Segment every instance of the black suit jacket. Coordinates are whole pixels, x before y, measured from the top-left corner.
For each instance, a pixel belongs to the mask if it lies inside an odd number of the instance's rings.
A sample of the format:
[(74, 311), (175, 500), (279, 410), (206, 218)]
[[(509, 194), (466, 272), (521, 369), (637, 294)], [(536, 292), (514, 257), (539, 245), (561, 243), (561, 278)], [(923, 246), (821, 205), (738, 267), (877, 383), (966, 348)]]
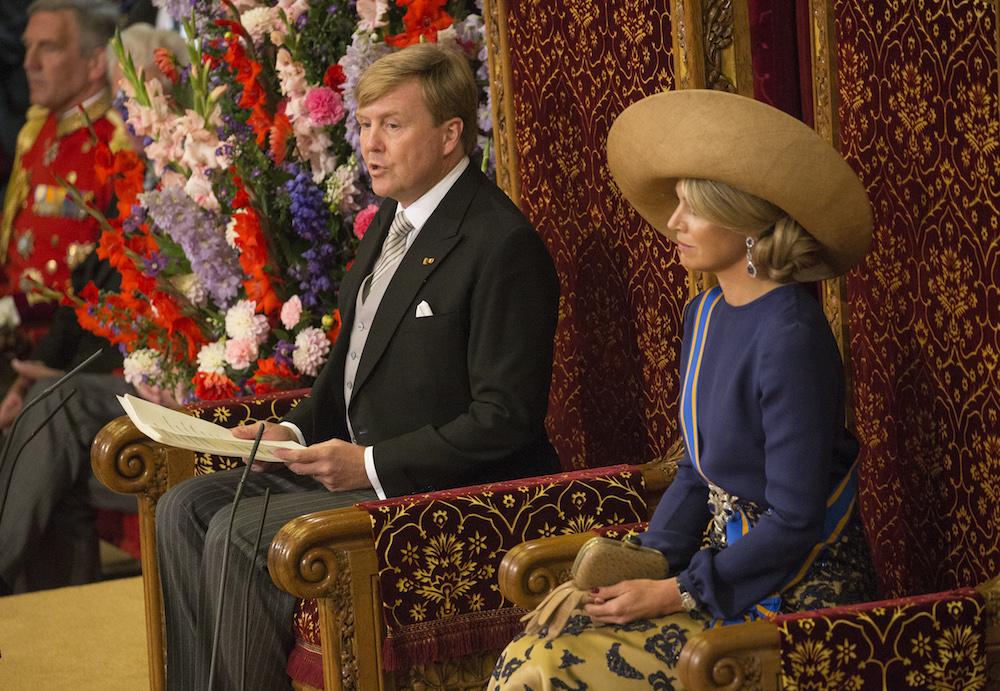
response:
[[(544, 428), (551, 374), (553, 338), (558, 315), (559, 283), (551, 257), (533, 227), (505, 195), (471, 163), (423, 226), (390, 281), (372, 324), (353, 387), (350, 416), (357, 444), (373, 446), (377, 473), (387, 497), (556, 472), (560, 465)], [(358, 291), (377, 260), (396, 207), (395, 201), (387, 200), (374, 218), (340, 287), (339, 302), (343, 328), (308, 398), (285, 418), (299, 427), (309, 444), (333, 438), (349, 439), (343, 391), (344, 371)], [(417, 318), (414, 313), (420, 301), (427, 301), (434, 316)]]

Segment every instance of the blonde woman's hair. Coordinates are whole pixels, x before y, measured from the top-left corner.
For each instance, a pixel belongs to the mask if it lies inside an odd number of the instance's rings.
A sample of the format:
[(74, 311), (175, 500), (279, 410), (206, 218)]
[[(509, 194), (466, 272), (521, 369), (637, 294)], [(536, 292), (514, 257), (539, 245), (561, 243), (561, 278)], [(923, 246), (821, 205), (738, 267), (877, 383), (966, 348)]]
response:
[(796, 221), (779, 207), (766, 200), (724, 183), (701, 179), (688, 178), (681, 181), (684, 198), (694, 213), (705, 220), (743, 235), (753, 237), (755, 242), (751, 252), (758, 274), (767, 279), (782, 283), (794, 282), (796, 273), (817, 263), (820, 244)]
[(457, 50), (434, 43), (415, 44), (380, 58), (365, 70), (355, 89), (355, 97), (359, 107), (367, 106), (414, 77), (419, 80), (426, 106), (438, 126), (455, 117), (459, 117), (463, 124), (461, 139), (464, 152), (467, 156), (476, 148), (478, 131), (477, 122), (478, 92), (468, 60)]

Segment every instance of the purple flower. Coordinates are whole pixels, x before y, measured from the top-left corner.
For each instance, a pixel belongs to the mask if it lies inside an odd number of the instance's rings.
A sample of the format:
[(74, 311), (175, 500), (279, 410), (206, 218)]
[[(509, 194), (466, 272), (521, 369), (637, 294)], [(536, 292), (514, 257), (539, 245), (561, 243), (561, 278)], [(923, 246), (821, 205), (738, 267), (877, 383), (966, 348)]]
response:
[(227, 308), (235, 301), (243, 276), (236, 250), (230, 247), (226, 241), (224, 232), (215, 221), (215, 214), (207, 213), (179, 187), (170, 187), (165, 189), (142, 194), (139, 198), (146, 206), (157, 227), (166, 233), (181, 247), (190, 263), (192, 271), (198, 276), (211, 298), (219, 308)]
[(303, 305), (309, 310), (323, 305), (321, 294), (330, 289), (329, 275), (336, 261), (336, 253), (330, 242), (330, 212), (324, 201), (323, 190), (313, 182), (310, 173), (300, 169), (294, 171), (294, 177), (282, 186), (289, 196), (292, 229), (300, 237), (308, 241), (310, 247), (302, 255), (302, 261), (290, 267), (290, 274), (299, 281), (300, 297)]
[(278, 341), (275, 347), (274, 356), (276, 363), (285, 365), (289, 367), (293, 367), (293, 354), (297, 347), (294, 343), (290, 343), (282, 339)]
[(164, 270), (172, 260), (169, 258), (163, 257), (154, 251), (150, 255), (142, 260), (145, 272), (149, 277), (154, 277)]

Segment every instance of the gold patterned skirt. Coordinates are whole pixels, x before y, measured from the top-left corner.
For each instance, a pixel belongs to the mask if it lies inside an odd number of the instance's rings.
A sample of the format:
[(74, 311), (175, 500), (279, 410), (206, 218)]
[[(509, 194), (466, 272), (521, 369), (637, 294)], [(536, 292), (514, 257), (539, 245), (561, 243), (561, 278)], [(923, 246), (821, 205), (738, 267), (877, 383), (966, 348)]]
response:
[[(547, 628), (532, 636), (519, 635), (503, 651), (494, 670), (490, 686), (491, 691), (509, 690), (526, 691), (625, 691), (632, 690), (679, 691), (684, 688), (678, 679), (677, 666), (682, 648), (691, 636), (711, 626), (713, 618), (700, 612), (681, 612), (652, 620), (639, 620), (626, 625), (607, 625), (592, 621), (586, 613), (581, 611), (572, 616), (561, 634), (550, 642), (544, 638)], [(870, 554), (856, 514), (838, 541), (823, 553), (802, 581), (782, 596), (782, 612), (808, 610), (868, 601), (875, 597), (875, 581)]]

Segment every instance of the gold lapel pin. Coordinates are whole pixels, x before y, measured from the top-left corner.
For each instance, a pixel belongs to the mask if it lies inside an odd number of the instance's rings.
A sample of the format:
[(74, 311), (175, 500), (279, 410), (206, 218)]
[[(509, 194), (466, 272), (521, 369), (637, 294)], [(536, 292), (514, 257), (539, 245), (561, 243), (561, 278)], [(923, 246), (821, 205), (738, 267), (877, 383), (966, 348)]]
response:
[(426, 257), (422, 260), (424, 265), (428, 265), (434, 263), (435, 259), (436, 258), (430, 257)]

